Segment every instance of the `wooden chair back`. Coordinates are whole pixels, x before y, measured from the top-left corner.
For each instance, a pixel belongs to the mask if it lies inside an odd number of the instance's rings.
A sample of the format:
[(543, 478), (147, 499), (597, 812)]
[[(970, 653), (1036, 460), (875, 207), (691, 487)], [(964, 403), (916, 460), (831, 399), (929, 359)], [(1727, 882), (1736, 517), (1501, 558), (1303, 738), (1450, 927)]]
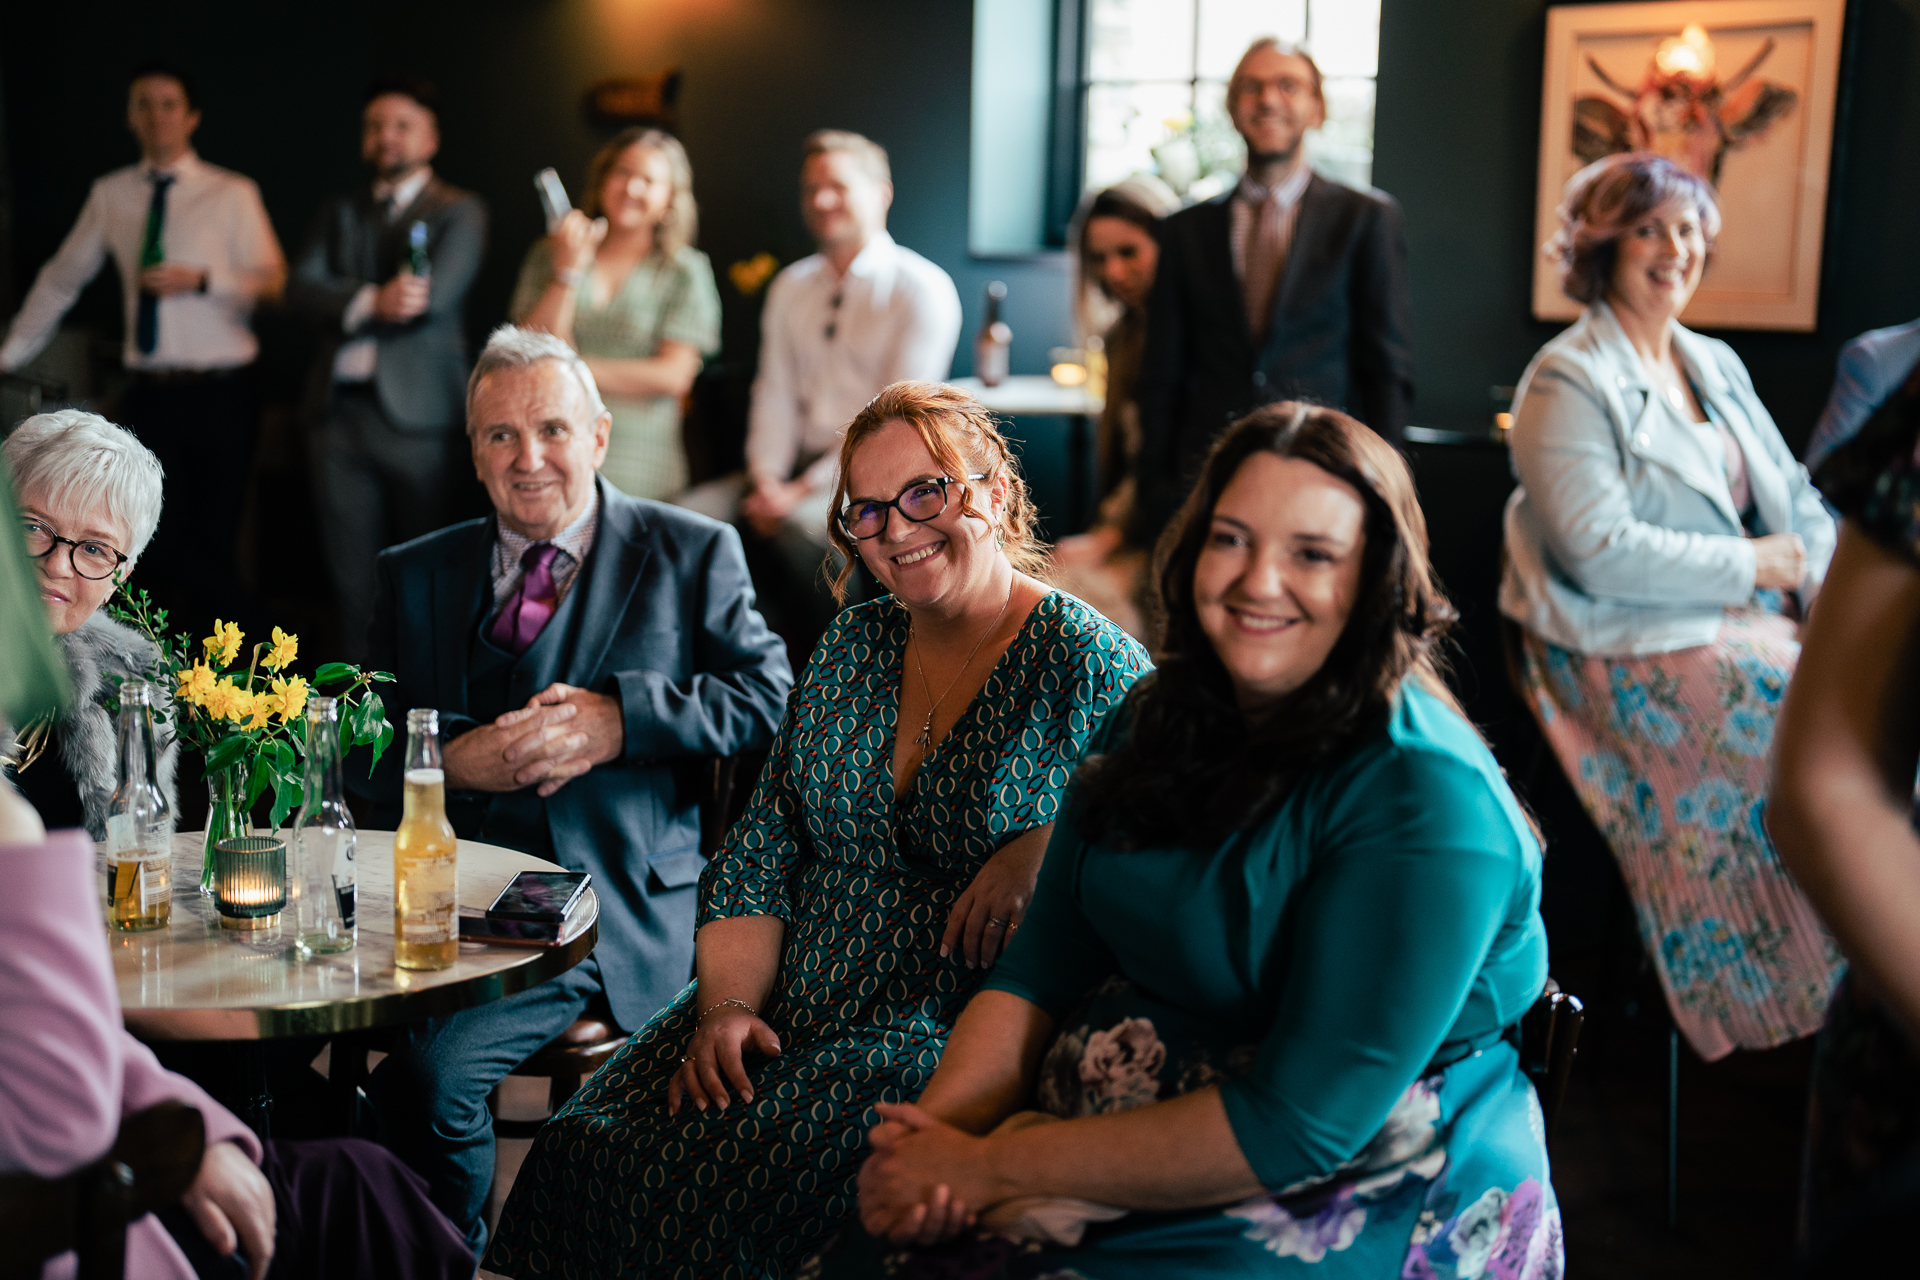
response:
[(198, 1109), (171, 1100), (125, 1117), (113, 1146), (105, 1156), (62, 1178), (44, 1179), (25, 1174), (0, 1175), (0, 1280), (39, 1277), (43, 1262), (71, 1250), (78, 1254), (77, 1280), (119, 1280), (124, 1275), (127, 1225), (145, 1214), (178, 1202), (197, 1175), (205, 1147), (204, 1121)]

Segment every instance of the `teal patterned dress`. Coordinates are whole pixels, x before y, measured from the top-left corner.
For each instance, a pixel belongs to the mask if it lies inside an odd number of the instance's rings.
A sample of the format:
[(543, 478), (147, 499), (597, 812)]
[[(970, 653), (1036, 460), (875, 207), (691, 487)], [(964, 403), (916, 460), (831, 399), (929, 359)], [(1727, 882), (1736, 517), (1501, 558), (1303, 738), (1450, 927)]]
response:
[[(1070, 816), (1056, 827), (1025, 924), (983, 987), (1022, 997), (1051, 1015), (1058, 1030), (1036, 1078), (1031, 1106), (1067, 1121), (1149, 1105), (1216, 1086), (1239, 1149), (1267, 1192), (1233, 1204), (1181, 1212), (1133, 1212), (1089, 1226), (1077, 1243), (1044, 1245), (982, 1229), (935, 1249), (888, 1249), (852, 1224), (797, 1280), (1278, 1280), (1559, 1280), (1565, 1272), (1560, 1214), (1547, 1164), (1541, 1108), (1515, 1052), (1515, 1026), (1544, 986), (1548, 945), (1539, 913), (1541, 850), (1489, 750), (1457, 712), (1409, 679), (1379, 734), (1298, 785), (1272, 816), (1214, 848), (1121, 848), (1086, 840)], [(1128, 724), (1124, 709), (1086, 747), (1091, 755)]]
[(950, 907), (994, 852), (1024, 831), (1055, 821), (1069, 775), (1091, 731), (1150, 664), (1141, 646), (1076, 598), (1054, 591), (1037, 604), (973, 701), (923, 764), (909, 793), (896, 798), (890, 774), (907, 614), (887, 599), (845, 610), (818, 646), (796, 690), (746, 815), (701, 878), (699, 922), (772, 913), (788, 926), (779, 979), (764, 1013), (783, 1043), (781, 1056), (752, 1065), (754, 1103), (669, 1117), (665, 1093), (693, 1029), (694, 985), (653, 1018), (544, 1127), (516, 1182), (485, 1265), (501, 1275), (716, 1280), (778, 1277), (840, 1227), (855, 1207), (854, 1183), (877, 1102), (914, 1099), (930, 1080), (953, 1022), (986, 975), (937, 952)]

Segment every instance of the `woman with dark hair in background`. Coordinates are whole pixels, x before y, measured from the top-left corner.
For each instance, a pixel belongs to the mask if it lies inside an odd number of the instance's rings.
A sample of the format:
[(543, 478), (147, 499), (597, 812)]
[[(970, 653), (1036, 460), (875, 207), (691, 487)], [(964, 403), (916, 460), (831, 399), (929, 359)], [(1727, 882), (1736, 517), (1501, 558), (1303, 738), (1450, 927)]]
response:
[(955, 1027), (939, 1069), (917, 1105), (884, 1105), (860, 1179), (861, 1218), (806, 1276), (1091, 1276), (1560, 1276), (1563, 1249), (1536, 1099), (1515, 1051), (1517, 1022), (1543, 990), (1548, 946), (1539, 913), (1541, 849), (1491, 754), (1436, 675), (1431, 649), (1454, 615), (1430, 576), (1425, 525), (1404, 460), (1366, 426), (1337, 411), (1284, 402), (1249, 414), (1220, 439), (1157, 556), (1163, 663), (1095, 733), (1066, 800), (1024, 928)]
[(1619, 865), (1676, 1025), (1705, 1059), (1779, 1045), (1817, 1030), (1840, 966), (1840, 954), (1773, 851), (1762, 824), (1775, 713), (1799, 653), (1799, 619), (1820, 587), (1834, 543), (1834, 525), (1731, 348), (1677, 323), (1701, 278), (1721, 217), (1710, 185), (1664, 158), (1637, 152), (1598, 160), (1570, 179), (1550, 255), (1562, 266), (1566, 293), (1587, 306), (1584, 316), (1540, 351), (1520, 380), (1511, 453), (1520, 485), (1508, 504), (1500, 611), (1523, 631), (1521, 658), (1529, 702), (1545, 736)]
[(842, 611), (803, 671), (748, 809), (700, 878), (694, 983), (651, 1019), (544, 1127), (507, 1203), (487, 1267), (510, 1277), (617, 1275), (679, 1280), (779, 1275), (836, 1229), (853, 1208), (856, 1162), (875, 1103), (907, 1100), (924, 1088), (962, 1005), (1020, 925), (1067, 779), (1087, 736), (1148, 664), (1140, 646), (1076, 599), (1046, 586), (1031, 503), (1007, 442), (980, 404), (945, 384), (898, 382), (877, 395), (844, 431), (830, 533), (844, 561), (834, 590), (843, 598), (856, 557), (889, 595)]
[(1158, 179), (1139, 175), (1093, 195), (1078, 215), (1070, 240), (1077, 246), (1074, 300), (1078, 329), (1091, 335), (1104, 316), (1118, 310), (1101, 337), (1107, 368), (1105, 400), (1096, 438), (1097, 512), (1091, 529), (1060, 540), (1053, 549), (1056, 584), (1084, 599), (1137, 638), (1146, 635), (1140, 599), (1145, 587), (1148, 548), (1129, 545), (1123, 532), (1133, 511), (1134, 465), (1140, 442), (1138, 412), (1134, 401), (1146, 331), (1146, 307), (1158, 264), (1158, 222), (1179, 207), (1177, 199)]
[(663, 501), (687, 488), (689, 474), (681, 433), (682, 404), (706, 358), (719, 350), (720, 301), (708, 257), (693, 246), (698, 226), (690, 164), (681, 142), (662, 131), (633, 126), (603, 146), (589, 166), (581, 205), (527, 253), (509, 312), (514, 323), (550, 332), (572, 344), (589, 366), (613, 419), (602, 475), (628, 495)]

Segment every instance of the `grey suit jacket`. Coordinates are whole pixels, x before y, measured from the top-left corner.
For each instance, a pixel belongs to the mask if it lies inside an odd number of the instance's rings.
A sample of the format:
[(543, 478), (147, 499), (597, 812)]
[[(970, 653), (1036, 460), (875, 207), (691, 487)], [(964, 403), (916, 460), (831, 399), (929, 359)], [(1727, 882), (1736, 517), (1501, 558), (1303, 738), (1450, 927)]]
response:
[(1231, 421), (1260, 405), (1299, 397), (1346, 410), (1397, 445), (1407, 422), (1413, 393), (1412, 319), (1403, 228), (1398, 205), (1383, 192), (1351, 188), (1314, 174), (1304, 189), (1266, 340), (1256, 349), (1230, 245), (1231, 193), (1181, 211), (1166, 219), (1160, 232), (1161, 252), (1148, 318), (1137, 400), (1142, 434), (1133, 537), (1148, 547), (1184, 498), (1211, 443)]
[[(597, 956), (614, 1016), (622, 1027), (635, 1029), (685, 985), (691, 971), (697, 881), (703, 868), (694, 766), (700, 758), (768, 747), (793, 681), (784, 646), (758, 615), (738, 535), (732, 527), (669, 505), (632, 498), (596, 479), (601, 507), (597, 536), (568, 601), (582, 610), (569, 644), (553, 656), (553, 670), (532, 673), (532, 692), (555, 680), (618, 697), (624, 714), (624, 754), (572, 780), (543, 802), (528, 788), (510, 795), (517, 820), (528, 812), (545, 825), (545, 846), (561, 865), (592, 873), (601, 908)], [(493, 604), (490, 565), (496, 530), (491, 517), (456, 525), (380, 553), (370, 666), (394, 672), (398, 682), (384, 687), (389, 721), (399, 727), (413, 707), (436, 707), (444, 740), (478, 727), (468, 710), (469, 647)], [(391, 827), (400, 817), (402, 743), (396, 742), (373, 775), (349, 765), (349, 784), (374, 801), (374, 822)], [(489, 827), (488, 810), (500, 797), (453, 792), (448, 813), (462, 838), (501, 837)]]
[[(426, 434), (463, 427), (467, 364), (464, 325), (465, 301), (484, 254), (487, 210), (478, 196), (447, 184), (435, 176), (401, 215), (389, 222), (373, 200), (370, 187), (324, 205), (293, 265), (288, 290), (289, 307), (317, 323), (320, 338), (304, 404), (311, 420), (321, 416), (332, 388), (334, 356), (350, 336), (373, 336), (379, 345), (374, 383), (386, 418), (401, 430)], [(425, 314), (401, 325), (375, 320), (353, 335), (342, 332), (342, 317), (361, 286), (390, 281), (407, 257), (409, 230), (415, 221), (427, 224), (432, 296)]]

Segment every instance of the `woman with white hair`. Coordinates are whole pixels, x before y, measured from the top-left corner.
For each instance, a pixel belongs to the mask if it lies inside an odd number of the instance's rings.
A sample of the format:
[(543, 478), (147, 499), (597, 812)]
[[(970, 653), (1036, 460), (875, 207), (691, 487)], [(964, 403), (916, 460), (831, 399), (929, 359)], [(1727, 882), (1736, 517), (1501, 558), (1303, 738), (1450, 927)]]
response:
[[(0, 444), (19, 506), (27, 554), (33, 558), (37, 587), (71, 679), (73, 699), (64, 715), (19, 727), (0, 725), (0, 762), (9, 781), (34, 805), (50, 830), (84, 826), (96, 840), (105, 838), (105, 812), (117, 784), (116, 729), (101, 700), (116, 688), (113, 677), (140, 678), (158, 655), (151, 640), (102, 614), (101, 607), (130, 574), (158, 525), (163, 501), (163, 470), (157, 458), (128, 431), (91, 412), (66, 410), (29, 417)], [(169, 726), (161, 722), (158, 783), (171, 806), (175, 801), (176, 746)]]
[(581, 205), (527, 252), (509, 311), (515, 324), (546, 330), (571, 344), (585, 359), (613, 416), (603, 477), (630, 496), (664, 501), (688, 487), (689, 471), (681, 437), (681, 405), (707, 358), (719, 350), (721, 304), (708, 257), (693, 246), (698, 222), (690, 163), (680, 141), (661, 131), (634, 126), (604, 145), (589, 165)]

